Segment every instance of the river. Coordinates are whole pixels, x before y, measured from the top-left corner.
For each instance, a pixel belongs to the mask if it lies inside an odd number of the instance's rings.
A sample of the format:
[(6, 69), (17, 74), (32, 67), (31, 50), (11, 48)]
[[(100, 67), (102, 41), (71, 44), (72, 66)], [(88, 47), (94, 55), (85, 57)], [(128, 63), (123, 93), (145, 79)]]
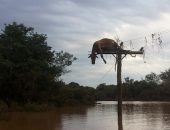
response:
[[(72, 107), (67, 107), (57, 108), (56, 110), (45, 112), (10, 112), (8, 116), (9, 116), (7, 120), (0, 120), (0, 130), (118, 130), (117, 121), (117, 102), (111, 101), (103, 101), (99, 102), (95, 106), (87, 107), (82, 106)], [(170, 130), (170, 102), (140, 102), (134, 101), (136, 102), (123, 102), (123, 130)]]

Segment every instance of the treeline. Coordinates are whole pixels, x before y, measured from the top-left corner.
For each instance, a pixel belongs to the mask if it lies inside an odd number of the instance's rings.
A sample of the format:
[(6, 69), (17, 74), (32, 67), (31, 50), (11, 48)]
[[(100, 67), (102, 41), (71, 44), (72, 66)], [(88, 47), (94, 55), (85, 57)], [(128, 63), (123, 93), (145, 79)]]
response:
[(68, 84), (61, 87), (58, 92), (57, 94), (57, 98), (53, 98), (56, 99), (57, 99), (57, 101), (53, 101), (59, 105), (75, 105), (79, 104), (84, 105), (82, 104), (87, 105), (92, 105), (96, 102), (95, 93), (95, 89), (91, 87), (84, 86), (80, 86), (78, 83), (72, 82)]
[[(145, 79), (143, 80), (137, 81), (139, 80), (130, 79), (129, 77), (125, 78), (123, 83), (122, 86), (123, 100), (134, 101), (138, 100), (139, 101), (170, 101), (170, 69), (167, 70), (158, 75), (154, 73), (151, 73), (145, 76)], [(96, 100), (116, 100), (117, 98), (117, 87), (114, 85), (107, 85), (103, 83), (103, 84), (98, 85), (98, 86), (96, 89)]]

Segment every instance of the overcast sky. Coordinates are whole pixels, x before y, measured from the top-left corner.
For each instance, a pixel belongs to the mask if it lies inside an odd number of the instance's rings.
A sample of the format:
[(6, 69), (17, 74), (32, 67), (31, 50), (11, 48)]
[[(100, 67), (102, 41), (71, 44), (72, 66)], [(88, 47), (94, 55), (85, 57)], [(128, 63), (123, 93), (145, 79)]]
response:
[[(90, 59), (88, 58), (88, 54), (90, 53), (92, 46), (95, 41), (105, 37), (113, 39), (119, 38), (120, 40), (124, 41), (125, 49), (130, 49), (137, 50), (144, 45), (146, 53), (145, 57), (141, 56), (134, 58), (127, 56), (123, 61), (122, 79), (128, 76), (137, 80), (143, 79), (147, 73), (154, 72), (159, 74), (160, 72), (170, 68), (170, 37), (170, 13), (170, 0), (146, 0), (148, 1), (140, 0), (0, 0), (0, 28), (2, 29), (5, 23), (11, 23), (15, 21), (19, 23), (23, 23), (27, 26), (35, 27), (35, 32), (47, 34), (48, 38), (48, 45), (53, 47), (54, 50), (58, 51), (62, 50), (67, 51), (79, 59), (69, 68), (72, 72), (61, 77), (67, 83), (74, 81), (81, 85), (95, 87), (101, 83), (112, 84), (116, 84), (116, 73), (114, 69), (115, 60), (113, 56), (104, 56), (107, 61), (105, 65), (99, 56), (95, 65), (91, 65)], [(158, 41), (153, 42), (151, 34), (156, 33), (157, 37), (160, 36), (163, 42), (159, 45)]]

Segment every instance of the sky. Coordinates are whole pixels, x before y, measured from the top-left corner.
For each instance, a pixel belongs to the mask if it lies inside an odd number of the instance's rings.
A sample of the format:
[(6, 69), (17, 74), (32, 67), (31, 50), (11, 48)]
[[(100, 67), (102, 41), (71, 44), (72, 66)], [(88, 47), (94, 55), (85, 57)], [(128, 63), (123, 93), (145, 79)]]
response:
[[(170, 0), (146, 0), (148, 1), (140, 0), (0, 0), (0, 28), (2, 29), (4, 25), (13, 22), (22, 23), (26, 26), (30, 27), (34, 27), (35, 31), (39, 33), (47, 34), (48, 39), (47, 41), (49, 46), (51, 46), (53, 50), (69, 52), (78, 58), (69, 68), (72, 72), (64, 75), (61, 78), (67, 83), (72, 82), (76, 82), (83, 86), (98, 87), (96, 86), (102, 83), (111, 84), (116, 84), (115, 58), (110, 55), (104, 55), (107, 62), (105, 65), (100, 57), (97, 60), (95, 65), (91, 65), (91, 61), (88, 57), (91, 51), (92, 46), (94, 42), (103, 38), (110, 38), (114, 40), (119, 39), (124, 42), (125, 49), (132, 50), (138, 50), (142, 47), (145, 47), (145, 56), (137, 56), (134, 58), (130, 56), (125, 57), (122, 62), (122, 81), (125, 77), (129, 77), (138, 80), (144, 79), (146, 74), (153, 72), (158, 74), (170, 68), (170, 23)], [(162, 41), (161, 45), (158, 41), (159, 36)], [(155, 34), (154, 40), (151, 34)]]

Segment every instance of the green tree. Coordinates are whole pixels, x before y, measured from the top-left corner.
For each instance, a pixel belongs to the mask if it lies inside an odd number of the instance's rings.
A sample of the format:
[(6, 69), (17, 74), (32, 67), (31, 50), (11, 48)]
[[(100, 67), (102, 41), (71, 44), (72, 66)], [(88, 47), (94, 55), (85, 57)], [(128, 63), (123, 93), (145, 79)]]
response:
[(71, 54), (67, 52), (59, 51), (61, 52), (55, 52), (54, 55), (53, 59), (54, 58), (52, 65), (54, 65), (57, 69), (56, 79), (57, 78), (61, 76), (61, 75), (67, 73), (71, 71), (66, 68), (66, 67), (72, 65), (72, 62), (76, 60), (78, 58), (75, 57)]
[(11, 101), (15, 101), (24, 104), (28, 102), (40, 102), (48, 100), (48, 91), (55, 89), (52, 86), (56, 85), (56, 81), (59, 81), (59, 77), (63, 74), (69, 72), (66, 67), (72, 64), (72, 62), (77, 59), (72, 55), (66, 52), (61, 51), (59, 52), (52, 51), (51, 47), (47, 45), (47, 36), (44, 34), (40, 34), (36, 33), (32, 27), (27, 27), (22, 24), (17, 24), (15, 21), (11, 24), (5, 25), (5, 28), (1, 31), (0, 36), (0, 98), (10, 106)]
[(116, 93), (117, 90), (117, 86), (113, 85), (107, 85), (104, 83), (100, 84), (99, 84), (96, 89), (96, 98), (98, 101), (107, 100), (115, 100), (116, 98), (117, 93), (116, 95), (117, 91)]
[(151, 73), (146, 75), (145, 78), (146, 81), (149, 82), (156, 83), (157, 85), (160, 81), (160, 79), (158, 75), (152, 72)]
[(162, 83), (161, 91), (161, 95), (164, 100), (170, 100), (170, 69), (167, 69), (169, 70), (165, 70), (163, 73), (162, 71), (160, 75), (159, 75), (161, 79)]
[(161, 79), (163, 84), (167, 86), (170, 86), (170, 69), (166, 70), (165, 72), (161, 72), (161, 74), (159, 75)]
[(69, 87), (80, 88), (81, 87), (78, 83), (72, 82), (71, 81), (68, 85)]

